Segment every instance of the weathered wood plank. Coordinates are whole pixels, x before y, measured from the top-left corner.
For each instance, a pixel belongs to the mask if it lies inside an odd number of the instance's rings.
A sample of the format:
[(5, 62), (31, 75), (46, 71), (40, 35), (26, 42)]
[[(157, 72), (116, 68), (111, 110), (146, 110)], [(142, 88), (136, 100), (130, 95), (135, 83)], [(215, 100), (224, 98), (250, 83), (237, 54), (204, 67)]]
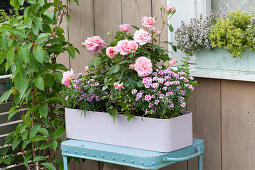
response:
[(95, 21), (95, 35), (99, 35), (102, 39), (103, 38), (107, 46), (111, 39), (107, 36), (108, 32), (114, 35), (115, 32), (119, 30), (119, 26), (121, 23), (121, 15), (122, 17), (121, 10), (121, 1), (119, 0), (102, 0), (98, 1), (96, 0), (94, 1)]
[[(9, 114), (9, 112), (3, 112), (5, 113), (0, 113), (0, 124), (5, 123), (7, 123)], [(16, 114), (11, 118), (9, 122), (12, 121), (20, 120), (21, 118), (21, 113), (18, 113)]]
[(11, 132), (17, 128), (15, 127), (19, 124), (18, 123), (22, 122), (22, 120), (18, 120), (16, 121), (10, 122), (2, 124), (0, 124), (0, 135), (6, 134)]
[(4, 112), (8, 112), (9, 110), (12, 106), (11, 102), (6, 102), (8, 103), (4, 103), (0, 104), (0, 113)]
[[(166, 7), (167, 5), (167, 1), (165, 0), (152, 0), (152, 16), (156, 18), (157, 18), (155, 25), (155, 31), (163, 29), (162, 28), (162, 24), (161, 13), (160, 8), (162, 7)], [(166, 25), (161, 33), (161, 38), (160, 36), (161, 40), (159, 41), (163, 42), (164, 41), (168, 41), (168, 28)], [(169, 45), (161, 43), (161, 44), (166, 50), (168, 46)]]
[(248, 82), (232, 81), (222, 80), (222, 161), (222, 170), (251, 170), (255, 169), (255, 160), (254, 162), (255, 154), (255, 135), (254, 131), (255, 127), (255, 109), (254, 105), (255, 97), (255, 88), (254, 83)]
[[(138, 26), (142, 28), (141, 20), (143, 16), (150, 16), (152, 15), (152, 11), (151, 0), (122, 0), (122, 19), (124, 24), (127, 24), (134, 25)], [(134, 32), (134, 28), (133, 31), (131, 32)]]
[(94, 35), (94, 12), (93, 7), (94, 5), (93, 0), (83, 0), (78, 2), (81, 4), (78, 7), (74, 1), (71, 1), (71, 4), (69, 4), (70, 9), (69, 11), (71, 18), (71, 22), (69, 30), (69, 41), (74, 44), (74, 46), (78, 48), (80, 51), (80, 55), (77, 55), (75, 59), (74, 60), (70, 59), (70, 67), (74, 69), (75, 73), (81, 72), (84, 71), (84, 66), (88, 64), (88, 60), (89, 62), (93, 56), (87, 52), (81, 45), (81, 43), (85, 41), (86, 38)]
[[(195, 88), (195, 92), (191, 102), (190, 103), (188, 110), (193, 112), (193, 126), (194, 138), (199, 138), (204, 139), (205, 143), (206, 151), (204, 155), (204, 159), (203, 163), (204, 165), (204, 169), (209, 170), (221, 170), (221, 102), (220, 104), (221, 98), (220, 94), (221, 92), (220, 80), (208, 79), (198, 79), (199, 86)], [(188, 170), (197, 170), (197, 158), (188, 162)]]

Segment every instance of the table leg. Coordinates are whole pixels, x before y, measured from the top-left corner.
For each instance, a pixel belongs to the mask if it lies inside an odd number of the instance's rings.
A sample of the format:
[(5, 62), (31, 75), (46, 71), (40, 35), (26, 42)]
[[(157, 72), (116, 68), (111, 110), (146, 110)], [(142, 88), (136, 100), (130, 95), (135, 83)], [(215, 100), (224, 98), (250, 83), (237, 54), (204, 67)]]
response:
[(202, 155), (199, 155), (198, 160), (198, 170), (202, 170), (203, 168), (203, 164), (202, 161), (203, 163), (202, 159)]
[(63, 156), (64, 166), (64, 170), (68, 170), (68, 167), (67, 156)]

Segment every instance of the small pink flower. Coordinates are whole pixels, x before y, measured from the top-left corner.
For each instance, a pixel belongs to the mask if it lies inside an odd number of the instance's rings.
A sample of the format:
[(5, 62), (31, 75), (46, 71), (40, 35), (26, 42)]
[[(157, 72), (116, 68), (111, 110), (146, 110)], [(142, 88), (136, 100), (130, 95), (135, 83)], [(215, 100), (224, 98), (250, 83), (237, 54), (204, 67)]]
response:
[(135, 62), (134, 68), (135, 72), (136, 70), (137, 72), (140, 77), (144, 77), (150, 75), (152, 72), (153, 71), (152, 66), (151, 60), (143, 56), (138, 58), (137, 58)]
[(129, 49), (132, 51), (136, 51), (138, 48), (138, 44), (134, 41), (129, 41)]
[(119, 53), (116, 51), (116, 47), (109, 47), (106, 49), (106, 53), (108, 57), (113, 58)]
[(174, 10), (175, 9), (173, 5), (169, 4), (168, 4), (166, 8), (166, 12), (168, 13), (172, 13)]
[(146, 31), (142, 29), (140, 29), (136, 31), (134, 35), (134, 40), (140, 45), (144, 45), (149, 42), (151, 41), (151, 34), (150, 34)]
[(123, 84), (118, 84), (118, 89), (123, 89)]
[(130, 25), (128, 24), (123, 24), (119, 26), (121, 32), (128, 32), (130, 29)]
[(104, 47), (105, 43), (103, 39), (102, 39), (98, 36), (94, 36), (92, 37), (88, 37), (86, 41), (82, 44), (85, 45), (88, 51), (94, 54), (98, 51), (102, 49)]
[(122, 40), (118, 42), (116, 47), (116, 51), (120, 53), (122, 55), (128, 55), (126, 54), (130, 53), (129, 42), (128, 40)]
[(63, 75), (62, 84), (66, 85), (66, 87), (67, 85), (69, 89), (70, 87), (71, 78), (73, 78), (74, 74), (72, 68), (71, 71), (64, 72)]
[(176, 63), (176, 60), (174, 59), (170, 60), (169, 61), (169, 65), (172, 66)]
[(159, 31), (157, 31), (156, 30), (155, 35), (160, 35), (161, 33), (160, 29)]
[(69, 97), (67, 95), (65, 98), (66, 102), (67, 101)]
[(86, 73), (89, 69), (89, 66), (85, 66), (85, 71)]
[(118, 85), (118, 83), (114, 83), (114, 87), (117, 88), (118, 88), (119, 83)]
[(155, 18), (151, 17), (145, 17), (147, 16), (143, 17), (143, 19), (141, 21), (142, 25), (150, 29), (150, 30), (154, 30), (156, 28), (153, 26), (155, 23)]
[(137, 92), (136, 88), (135, 90), (134, 88), (132, 91), (132, 94), (136, 94)]
[(134, 65), (132, 64), (130, 64), (129, 67), (130, 69), (134, 69)]

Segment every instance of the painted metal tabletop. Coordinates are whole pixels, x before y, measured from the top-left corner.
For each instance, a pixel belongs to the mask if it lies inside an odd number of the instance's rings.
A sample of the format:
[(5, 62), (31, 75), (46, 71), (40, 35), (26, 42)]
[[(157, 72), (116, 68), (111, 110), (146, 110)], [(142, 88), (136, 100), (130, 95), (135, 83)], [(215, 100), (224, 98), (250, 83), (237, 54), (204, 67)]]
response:
[(75, 157), (105, 162), (134, 167), (142, 169), (156, 169), (161, 168), (179, 161), (184, 161), (199, 156), (204, 153), (204, 141), (200, 139), (193, 139), (193, 145), (173, 152), (166, 153), (137, 149), (111, 145), (91, 142), (75, 140), (69, 140), (62, 142), (61, 147), (63, 156)]

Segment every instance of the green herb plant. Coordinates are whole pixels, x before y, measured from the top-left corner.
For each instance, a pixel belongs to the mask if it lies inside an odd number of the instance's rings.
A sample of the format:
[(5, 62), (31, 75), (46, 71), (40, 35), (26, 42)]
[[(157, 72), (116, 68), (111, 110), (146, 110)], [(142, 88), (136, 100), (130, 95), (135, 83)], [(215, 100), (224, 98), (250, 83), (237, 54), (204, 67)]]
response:
[(219, 48), (223, 48), (233, 55), (233, 57), (241, 56), (241, 52), (242, 54), (248, 48), (250, 48), (250, 44), (249, 46), (247, 37), (248, 39), (247, 33), (248, 25), (250, 25), (250, 20), (252, 16), (242, 12), (238, 10), (234, 11), (236, 12), (231, 12), (225, 17), (220, 18), (218, 19), (216, 24), (212, 26), (212, 28), (210, 36), (210, 41), (212, 48), (218, 47)]
[[(5, 144), (11, 145), (10, 150), (6, 149), (1, 152), (0, 159), (0, 164), (10, 164), (14, 163), (15, 158), (19, 157), (19, 160), (24, 163), (27, 169), (34, 170), (51, 169), (49, 170), (61, 169), (59, 165), (61, 159), (57, 157), (57, 149), (61, 141), (60, 137), (64, 135), (65, 131), (64, 124), (64, 110), (58, 105), (59, 101), (58, 95), (62, 87), (61, 81), (62, 77), (61, 71), (66, 71), (67, 69), (64, 65), (57, 63), (57, 59), (63, 53), (68, 52), (71, 57), (74, 57), (77, 49), (65, 39), (64, 30), (61, 26), (64, 17), (67, 16), (68, 24), (70, 21), (70, 17), (67, 12), (67, 7), (64, 0), (56, 0), (52, 1), (44, 0), (27, 0), (30, 6), (25, 8), (23, 16), (12, 18), (9, 22), (3, 23), (0, 27), (0, 61), (6, 60), (5, 67), (5, 71), (11, 68), (14, 87), (3, 94), (0, 99), (0, 103), (7, 100), (11, 94), (15, 95), (8, 119), (10, 120), (15, 114), (21, 114), (22, 122), (18, 124), (17, 128), (7, 136)], [(11, 0), (11, 4), (17, 9), (24, 4), (24, 0)], [(21, 149), (21, 155), (13, 154)], [(77, 4), (79, 0), (74, 0)]]

